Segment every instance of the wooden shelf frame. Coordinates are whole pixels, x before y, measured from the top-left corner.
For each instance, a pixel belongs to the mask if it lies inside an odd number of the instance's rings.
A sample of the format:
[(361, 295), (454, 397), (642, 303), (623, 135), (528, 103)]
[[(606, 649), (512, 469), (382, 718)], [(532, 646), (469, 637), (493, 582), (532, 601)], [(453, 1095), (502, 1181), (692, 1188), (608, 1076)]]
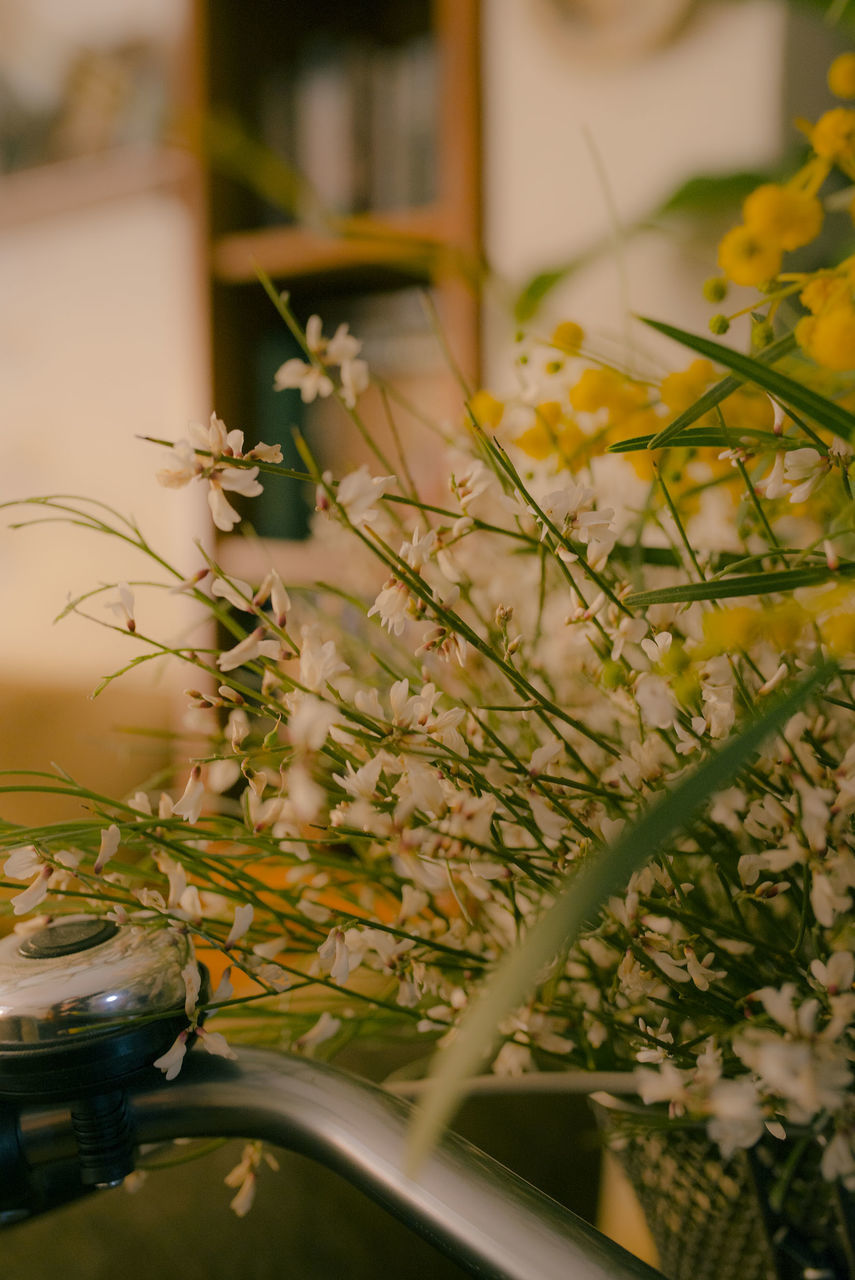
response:
[(324, 226), (281, 225), (228, 232), (215, 236), (210, 246), (210, 276), (218, 285), (233, 286), (256, 282), (258, 267), (285, 287), (310, 283), (321, 295), (325, 282), (334, 290), (337, 280), (349, 273), (394, 272), (432, 283), (437, 288), (448, 340), (463, 371), (476, 381), (481, 363), (478, 287), (481, 259), (481, 173), (480, 0), (432, 0), (432, 24), (439, 52), (439, 78), (437, 132), (437, 199), (429, 206), (333, 218)]

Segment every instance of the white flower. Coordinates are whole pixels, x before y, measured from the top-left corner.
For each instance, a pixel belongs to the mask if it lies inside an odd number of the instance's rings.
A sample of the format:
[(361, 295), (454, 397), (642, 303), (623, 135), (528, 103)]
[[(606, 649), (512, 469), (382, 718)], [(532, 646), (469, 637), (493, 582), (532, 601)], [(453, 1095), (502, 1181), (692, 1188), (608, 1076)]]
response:
[(280, 651), (280, 645), (278, 641), (267, 637), (264, 627), (258, 627), (231, 649), (223, 652), (217, 656), (216, 664), (221, 671), (226, 672), (232, 671), (249, 662), (261, 657), (278, 658)]
[(331, 683), (340, 675), (348, 671), (347, 665), (340, 660), (334, 639), (321, 640), (319, 629), (315, 626), (304, 626), (301, 630), (301, 642), (299, 676), (300, 683), (313, 692), (321, 691), (326, 685)]
[(791, 487), (785, 482), (785, 461), (786, 455), (783, 451), (776, 453), (772, 470), (767, 477), (757, 483), (755, 487), (769, 502), (788, 495)]
[(355, 361), (362, 347), (362, 342), (349, 332), (349, 327), (347, 323), (340, 323), (333, 336), (326, 344), (326, 359), (333, 364), (343, 365)]
[(814, 870), (811, 876), (810, 899), (813, 911), (818, 923), (827, 928), (832, 928), (837, 916), (847, 913), (852, 905), (849, 893), (840, 890), (831, 876), (819, 870)]
[(197, 1027), (197, 1035), (199, 1044), (207, 1053), (234, 1061), (238, 1056), (221, 1033), (209, 1031), (206, 1027)]
[(180, 1072), (187, 1049), (187, 1041), (190, 1030), (186, 1029), (180, 1032), (171, 1046), (167, 1051), (154, 1061), (153, 1066), (163, 1072), (167, 1081), (174, 1079)]
[(334, 778), (350, 796), (370, 800), (374, 798), (378, 780), (386, 759), (383, 753), (379, 753), (355, 771), (350, 760), (346, 761), (346, 773), (342, 775), (336, 774)]
[(302, 401), (307, 404), (318, 398), (326, 398), (332, 394), (334, 387), (332, 381), (320, 365), (306, 362), (297, 356), (288, 360), (277, 369), (274, 378), (274, 390), (299, 389)]
[(638, 678), (634, 690), (634, 694), (645, 723), (656, 728), (667, 728), (671, 726), (676, 716), (676, 704), (666, 680), (660, 676), (644, 674)]
[(407, 822), (416, 811), (432, 817), (441, 813), (447, 804), (441, 778), (434, 767), (414, 757), (406, 757), (405, 766), (392, 791), (399, 798), (395, 811), (395, 821), (400, 824)]
[(197, 1006), (201, 985), (201, 972), (198, 965), (194, 961), (190, 961), (182, 970), (181, 974), (185, 987), (185, 1012), (188, 1018), (192, 1018)]
[(291, 607), (290, 597), (276, 569), (271, 569), (266, 576), (253, 598), (253, 604), (260, 606), (270, 600), (275, 624), (280, 627), (284, 626)]
[(305, 694), (300, 691), (295, 691), (287, 696), (287, 705), (289, 710), (288, 729), (289, 738), (293, 745), (316, 751), (321, 749), (333, 725), (341, 718), (334, 707), (311, 694)]
[(689, 1100), (687, 1088), (690, 1078), (690, 1072), (680, 1070), (671, 1061), (664, 1061), (659, 1070), (639, 1068), (633, 1074), (639, 1095), (646, 1104), (668, 1101), (677, 1112), (681, 1111)]
[(325, 1009), (315, 1024), (295, 1041), (294, 1048), (311, 1056), (312, 1051), (319, 1045), (337, 1034), (341, 1026), (341, 1020), (332, 1015)]
[(272, 1155), (264, 1152), (260, 1141), (253, 1141), (244, 1146), (240, 1162), (224, 1177), (225, 1185), (231, 1188), (237, 1188), (237, 1193), (229, 1204), (238, 1217), (244, 1217), (249, 1211), (254, 1200), (257, 1181), (257, 1171), (263, 1159), (273, 1170), (278, 1170), (279, 1164)]
[[(178, 466), (162, 468), (157, 474), (158, 482), (170, 488), (180, 488), (197, 478), (208, 480), (208, 502), (215, 525), (223, 532), (229, 532), (241, 518), (225, 497), (225, 491), (240, 493), (247, 497), (256, 496), (263, 491), (257, 480), (258, 468), (235, 466), (236, 461), (243, 459), (243, 433), (238, 430), (227, 431), (221, 420), (213, 413), (208, 425), (190, 423), (187, 438), (177, 442), (170, 453)], [(282, 457), (276, 455), (277, 446), (268, 446), (260, 443), (253, 452), (255, 457), (269, 456), (278, 461)]]
[(843, 991), (850, 991), (855, 981), (855, 957), (851, 952), (843, 951), (834, 951), (826, 964), (818, 959), (811, 960), (810, 971), (819, 984), (833, 994)]
[(416, 570), (420, 570), (435, 551), (437, 540), (435, 530), (430, 529), (420, 537), (418, 530), (414, 530), (411, 536), (411, 540), (402, 544), (399, 550), (399, 555), (411, 567)]
[(407, 586), (394, 576), (387, 580), (368, 612), (368, 617), (379, 615), (383, 626), (387, 628), (390, 634), (399, 635), (403, 632), (407, 619), (411, 597)]
[(240, 519), (239, 515), (226, 499), (224, 491), (234, 492), (247, 497), (258, 496), (263, 490), (261, 485), (257, 480), (258, 468), (239, 469), (231, 467), (227, 469), (218, 468), (210, 477), (208, 492), (208, 502), (212, 517), (217, 528), (224, 532), (230, 532)]
[(191, 824), (195, 824), (200, 816), (205, 792), (205, 788), (200, 765), (193, 765), (183, 793), (179, 800), (173, 807), (173, 814), (183, 818)]
[(790, 504), (805, 501), (828, 470), (828, 457), (821, 455), (814, 447), (804, 447), (787, 452), (784, 462), (784, 477), (786, 482), (794, 486), (789, 495)]
[(186, 874), (181, 864), (164, 854), (159, 852), (156, 859), (159, 870), (168, 877), (169, 887), (167, 905), (170, 909), (177, 906), (187, 888)]
[(353, 359), (344, 361), (341, 365), (340, 371), (342, 395), (345, 405), (352, 410), (355, 406), (358, 396), (368, 388), (370, 380), (368, 366), (364, 360)]
[(280, 444), (271, 445), (260, 442), (244, 455), (247, 459), (255, 459), (270, 463), (279, 463), (283, 462), (282, 448)]
[(249, 583), (237, 578), (227, 578), (215, 576), (211, 586), (211, 592), (213, 596), (224, 599), (235, 608), (245, 612), (252, 612), (252, 589)]
[(395, 481), (395, 476), (371, 476), (367, 466), (363, 465), (357, 470), (348, 474), (339, 482), (335, 496), (338, 506), (343, 509), (351, 523), (357, 527), (369, 525), (377, 519), (379, 514), (376, 504), (383, 495), (388, 486)]
[(658, 664), (670, 649), (672, 642), (671, 632), (663, 631), (651, 639), (642, 639), (640, 643), (643, 650), (653, 664)]
[(23, 881), (28, 880), (39, 873), (44, 865), (44, 861), (32, 845), (18, 847), (13, 850), (4, 863), (4, 874), (10, 879)]
[(120, 842), (120, 830), (115, 823), (107, 827), (101, 834), (99, 851), (93, 868), (94, 874), (99, 875), (107, 863), (117, 852)]
[(253, 921), (254, 909), (251, 904), (241, 904), (236, 907), (232, 926), (222, 948), (227, 950), (234, 946), (237, 941), (247, 933)]
[(841, 1132), (836, 1132), (828, 1143), (823, 1153), (821, 1161), (821, 1172), (824, 1179), (829, 1182), (842, 1180), (847, 1189), (851, 1190), (855, 1179), (855, 1157), (850, 1136)]
[(719, 1080), (709, 1092), (708, 1105), (711, 1116), (707, 1124), (708, 1136), (720, 1146), (723, 1156), (726, 1160), (738, 1149), (751, 1147), (762, 1136), (764, 1128), (762, 1111), (756, 1086), (753, 1080), (747, 1078)]
[(714, 960), (714, 954), (710, 952), (699, 962), (692, 947), (685, 947), (687, 970), (692, 981), (697, 988), (702, 991), (708, 991), (711, 981), (717, 980), (726, 976), (726, 970), (715, 970), (711, 967)]
[[(254, 1202), (257, 1182), (257, 1174), (251, 1169), (246, 1172), (239, 1185), (236, 1193), (229, 1203), (229, 1208), (240, 1218), (245, 1217), (249, 1212)], [(229, 1181), (229, 1174), (224, 1180), (228, 1186), (235, 1185)]]
[(41, 903), (47, 895), (49, 882), (52, 872), (50, 865), (44, 864), (27, 889), (11, 898), (14, 915), (25, 914)]
[(105, 602), (105, 608), (110, 610), (121, 619), (127, 630), (133, 632), (136, 628), (134, 613), (134, 593), (127, 583), (117, 584), (117, 598)]
[(331, 930), (326, 940), (318, 949), (318, 955), (324, 972), (328, 972), (333, 981), (341, 985), (347, 982), (351, 969), (351, 957), (344, 931), (337, 927)]
[(550, 764), (554, 763), (564, 751), (565, 745), (562, 739), (554, 738), (537, 748), (532, 754), (529, 764), (529, 774), (533, 777), (538, 776)]

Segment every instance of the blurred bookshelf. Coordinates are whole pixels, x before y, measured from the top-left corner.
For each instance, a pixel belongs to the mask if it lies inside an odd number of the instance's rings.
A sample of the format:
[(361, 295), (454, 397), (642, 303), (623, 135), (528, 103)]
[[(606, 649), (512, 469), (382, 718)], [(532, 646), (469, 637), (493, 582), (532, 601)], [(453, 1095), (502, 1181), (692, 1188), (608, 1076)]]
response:
[[(334, 0), (313, 8), (262, 0), (240, 7), (227, 0), (198, 0), (204, 111), (232, 139), (238, 164), (222, 163), (222, 136), (208, 150), (206, 226), (210, 293), (213, 403), (228, 425), (242, 428), (248, 440), (279, 441), (294, 462), (292, 430), (298, 428), (322, 463), (339, 473), (366, 460), (363, 443), (335, 403), (303, 405), (297, 392), (273, 392), (274, 370), (296, 352), (292, 340), (257, 279), (259, 267), (285, 292), (301, 322), (318, 313), (328, 334), (343, 321), (366, 343), (363, 354), (401, 402), (415, 401), (434, 419), (448, 417), (460, 400), (459, 386), (435, 329), (437, 323), (463, 377), (475, 382), (479, 371), (480, 113), (478, 0), (379, 0), (367, 7)], [(292, 578), (315, 568), (307, 536), (310, 495), (289, 482), (268, 483), (271, 493), (253, 513), (255, 538), (225, 537), (219, 553), (235, 571), (251, 577), (252, 562), (273, 560)], [(370, 391), (359, 404), (362, 415), (386, 446), (388, 401)], [(416, 466), (428, 466), (436, 447), (412, 443)], [(395, 418), (408, 446), (415, 416), (399, 409)], [(267, 171), (280, 165), (273, 199)], [(253, 182), (251, 155), (262, 176)]]

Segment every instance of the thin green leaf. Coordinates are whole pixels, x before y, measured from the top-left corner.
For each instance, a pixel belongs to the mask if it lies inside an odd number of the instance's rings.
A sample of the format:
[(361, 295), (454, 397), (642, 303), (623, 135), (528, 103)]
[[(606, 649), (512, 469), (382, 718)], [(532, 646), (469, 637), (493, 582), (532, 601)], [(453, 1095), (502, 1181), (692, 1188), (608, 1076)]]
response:
[(822, 664), (744, 728), (654, 804), (611, 847), (596, 854), (576, 873), (569, 877), (553, 902), (514, 950), (507, 952), (464, 1016), (451, 1043), (436, 1056), (432, 1084), (413, 1121), (408, 1140), (407, 1163), (411, 1174), (423, 1159), (450, 1118), (464, 1092), (466, 1079), (478, 1071), (497, 1041), (499, 1024), (529, 996), (540, 972), (576, 940), (582, 928), (597, 915), (610, 896), (623, 890), (632, 876), (666, 848), (669, 841), (684, 828), (710, 796), (728, 786), (772, 732), (776, 731), (835, 674), (835, 664)]
[(724, 204), (738, 205), (761, 184), (773, 180), (773, 176), (768, 170), (764, 173), (757, 171), (739, 171), (734, 173), (695, 176), (682, 183), (670, 196), (665, 199), (656, 212), (661, 215), (676, 214), (700, 214), (713, 212), (720, 213)]
[[(647, 447), (661, 447), (661, 443), (671, 443), (673, 437), (677, 435), (706, 413), (713, 409), (734, 392), (743, 384), (743, 379), (732, 375), (728, 375), (705, 393), (651, 440)], [(796, 346), (793, 334), (788, 334), (766, 348), (756, 358), (762, 362), (771, 364), (789, 354)]]
[[(810, 390), (802, 384), (769, 367), (762, 359), (750, 357), (702, 336), (692, 334), (671, 325), (640, 316), (643, 323), (688, 348), (731, 369), (740, 380), (751, 382), (761, 387), (783, 403), (799, 410), (818, 424), (846, 440), (855, 439), (855, 416), (832, 401)], [(655, 436), (649, 447), (658, 448), (669, 441), (687, 425), (682, 415)], [(698, 401), (689, 412), (693, 413), (702, 401)]]
[(641, 608), (660, 603), (679, 603), (704, 600), (715, 600), (792, 591), (804, 587), (820, 585), (837, 577), (849, 577), (855, 575), (855, 563), (848, 562), (833, 571), (824, 565), (741, 575), (684, 584), (634, 593), (626, 598), (626, 605)]
[[(691, 427), (668, 439), (668, 447), (706, 447), (727, 448), (732, 446), (735, 440), (740, 443), (749, 443), (755, 448), (763, 446), (777, 450), (802, 447), (804, 440), (793, 437), (782, 437), (761, 429), (740, 428), (732, 432), (726, 432), (720, 427)], [(653, 433), (616, 442), (608, 447), (609, 453), (624, 453), (649, 449), (656, 437)]]

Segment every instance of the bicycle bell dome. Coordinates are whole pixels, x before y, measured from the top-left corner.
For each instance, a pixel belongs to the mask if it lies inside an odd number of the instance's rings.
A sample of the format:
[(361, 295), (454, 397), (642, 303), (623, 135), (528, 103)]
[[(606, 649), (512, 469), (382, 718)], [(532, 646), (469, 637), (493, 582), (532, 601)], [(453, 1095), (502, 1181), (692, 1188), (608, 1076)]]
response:
[(164, 1052), (187, 1023), (183, 969), (193, 960), (189, 938), (174, 929), (118, 925), (102, 916), (78, 914), (58, 917), (26, 935), (12, 934), (0, 940), (0, 1099), (84, 1095), (124, 1081)]

